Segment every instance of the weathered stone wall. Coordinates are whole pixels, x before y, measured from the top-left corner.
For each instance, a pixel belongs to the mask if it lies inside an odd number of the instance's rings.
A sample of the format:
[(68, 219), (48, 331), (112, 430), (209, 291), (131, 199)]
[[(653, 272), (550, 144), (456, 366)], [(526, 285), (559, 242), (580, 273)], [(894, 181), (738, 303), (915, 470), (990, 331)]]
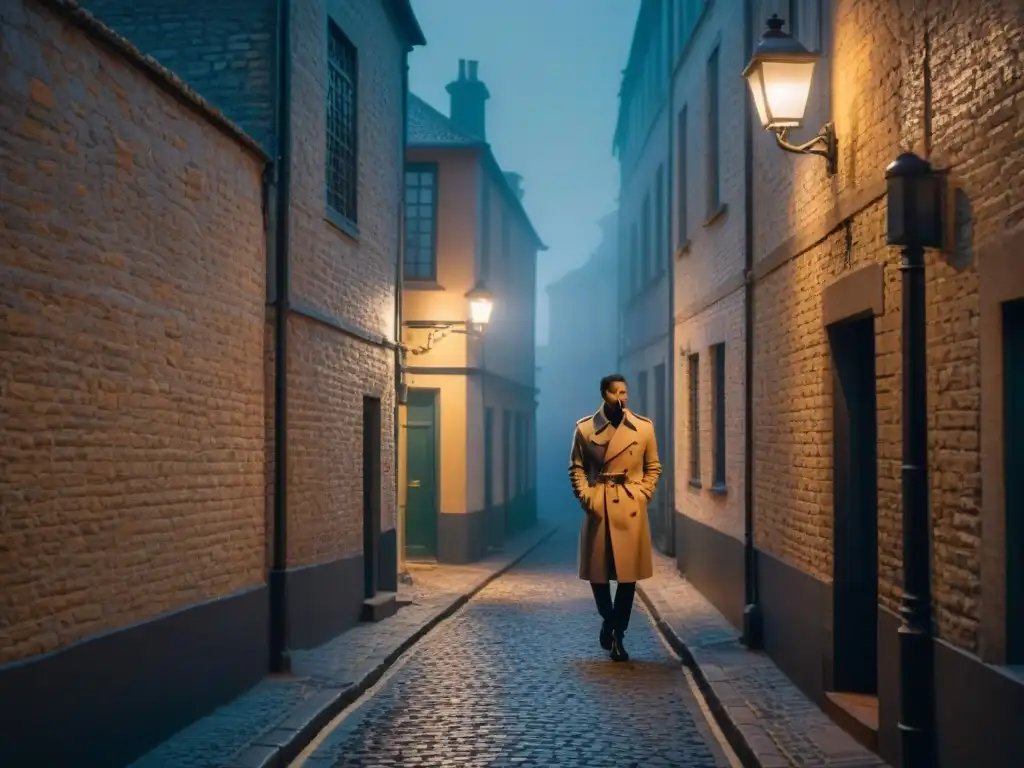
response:
[[(382, 2), (352, 0), (321, 1), (293, 5), (292, 136), (291, 299), (300, 312), (289, 317), (289, 565), (309, 564), (362, 554), (362, 399), (365, 394), (382, 400), (382, 530), (395, 528), (394, 405), (394, 351), (384, 341), (394, 339), (399, 210), (402, 202), (404, 162), (400, 150), (403, 45)], [(329, 18), (335, 21), (358, 51), (358, 220), (351, 231), (342, 231), (330, 221), (325, 199), (326, 180), (327, 26)]]
[[(956, 255), (968, 266), (959, 272), (932, 254), (927, 259), (928, 381), (934, 590), (939, 636), (967, 650), (977, 650), (980, 594), (980, 384), (978, 267), (971, 256), (1001, 234), (1020, 226), (1024, 204), (1024, 119), (1020, 91), (1024, 46), (1019, 7), (1015, 2), (932, 4), (924, 11), (880, 0), (838, 0), (824, 20), (826, 56), (819, 65), (802, 139), (825, 120), (834, 119), (840, 143), (839, 174), (829, 179), (821, 159), (781, 153), (768, 134), (755, 135), (755, 221), (759, 259), (755, 339), (756, 511), (758, 546), (823, 579), (832, 578), (831, 365), (821, 310), (822, 289), (836, 278), (868, 263), (884, 265), (884, 312), (876, 318), (878, 438), (879, 588), (881, 603), (895, 609), (902, 579), (900, 488), (900, 309), (898, 251), (885, 245), (884, 168), (904, 149), (929, 152), (936, 166), (947, 167), (970, 201), (972, 235)], [(778, 10), (766, 0), (758, 19)]]
[(264, 328), (265, 272), (260, 156), (135, 64), (31, 0), (4, 3), (0, 77), (0, 392), (4, 440), (0, 441), (0, 663), (60, 649), (77, 640), (264, 583)]
[[(673, 275), (675, 306), (673, 355), (676, 373), (675, 464), (676, 510), (738, 539), (743, 536), (745, 415), (744, 257), (745, 188), (741, 130), (747, 93), (745, 83), (734, 74), (745, 66), (743, 38), (734, 32), (743, 28), (743, 3), (713, 3), (689, 42), (673, 82), (675, 204), (670, 212), (675, 253)], [(713, 379), (710, 345), (725, 343), (726, 357), (726, 488), (716, 493), (711, 491), (714, 462)], [(716, 46), (719, 50), (719, 197), (724, 207), (716, 213), (709, 199), (706, 168), (709, 148), (708, 101), (708, 60)], [(690, 485), (691, 456), (690, 447), (689, 369), (686, 355), (699, 354), (700, 373), (699, 390), (700, 471), (701, 489)], [(680, 164), (679, 118), (685, 108), (686, 117), (685, 165)], [(683, 167), (687, 172), (685, 181), (679, 177)], [(680, 211), (685, 198), (685, 217)], [(679, 192), (685, 182), (685, 197)]]

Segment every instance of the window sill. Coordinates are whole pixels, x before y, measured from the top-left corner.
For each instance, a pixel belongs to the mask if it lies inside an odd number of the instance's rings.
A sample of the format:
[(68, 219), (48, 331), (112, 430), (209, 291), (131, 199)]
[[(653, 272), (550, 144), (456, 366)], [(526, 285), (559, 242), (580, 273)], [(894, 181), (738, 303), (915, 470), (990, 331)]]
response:
[(360, 241), (360, 233), (357, 225), (342, 214), (331, 207), (326, 206), (325, 220), (340, 231), (344, 235), (357, 243)]
[(728, 205), (722, 202), (716, 210), (711, 213), (705, 221), (702, 226), (706, 228), (712, 226), (725, 218), (728, 211)]
[(702, 489), (702, 482), (698, 479), (690, 479), (687, 484), (692, 488), (699, 490)]
[(430, 291), (444, 291), (447, 289), (435, 281), (430, 279), (421, 279), (403, 278), (402, 286), (403, 290)]
[(675, 250), (674, 258), (678, 259), (687, 254), (690, 253), (691, 247), (691, 240), (687, 239)]
[(726, 484), (723, 482), (717, 482), (712, 484), (710, 488), (710, 492), (715, 495), (722, 496), (727, 495), (728, 491)]

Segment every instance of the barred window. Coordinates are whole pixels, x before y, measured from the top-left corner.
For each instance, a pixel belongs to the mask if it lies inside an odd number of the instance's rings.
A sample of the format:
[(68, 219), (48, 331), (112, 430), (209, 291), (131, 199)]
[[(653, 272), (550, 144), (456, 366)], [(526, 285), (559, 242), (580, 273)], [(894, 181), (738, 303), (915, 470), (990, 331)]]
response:
[(436, 164), (407, 164), (405, 172), (405, 203), (406, 207), (405, 230), (404, 275), (408, 280), (431, 280), (436, 278), (437, 168)]
[(328, 207), (353, 225), (357, 223), (357, 53), (354, 46), (337, 25), (331, 22), (329, 26), (329, 43), (328, 52), (329, 72), (327, 128), (327, 147), (326, 194)]

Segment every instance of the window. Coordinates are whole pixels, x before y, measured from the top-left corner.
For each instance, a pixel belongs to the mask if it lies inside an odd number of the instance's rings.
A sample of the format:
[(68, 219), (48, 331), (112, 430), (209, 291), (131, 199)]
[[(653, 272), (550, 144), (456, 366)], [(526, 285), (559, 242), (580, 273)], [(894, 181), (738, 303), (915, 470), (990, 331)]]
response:
[(1024, 663), (1024, 298), (1003, 304), (1003, 405), (1004, 487), (1006, 524), (1005, 535), (1006, 557), (1006, 643), (1007, 661), (1017, 664)]
[(652, 261), (651, 226), (652, 228), (650, 193), (648, 192), (644, 198), (642, 206), (642, 279), (641, 284), (645, 285), (652, 275)]
[(709, 218), (719, 211), (721, 203), (719, 152), (719, 49), (716, 45), (708, 61), (707, 68), (707, 99), (708, 103), (707, 118), (707, 167), (706, 171), (707, 185), (707, 214)]
[(435, 164), (408, 164), (405, 173), (405, 234), (404, 277), (409, 280), (436, 280), (436, 236), (437, 214), (436, 196), (438, 171)]
[(637, 376), (636, 390), (637, 394), (636, 400), (637, 404), (636, 412), (642, 415), (649, 415), (648, 404), (648, 375), (646, 371), (640, 371)]
[(788, 0), (788, 16), (785, 20), (786, 24), (784, 28), (793, 39), (800, 41), (800, 18), (801, 12), (800, 8), (802, 0)]
[(677, 9), (678, 31), (679, 39), (678, 46), (680, 54), (689, 41), (709, 0), (681, 0), (681, 7)]
[(485, 280), (490, 276), (491, 254), (491, 206), (490, 183), (486, 177), (482, 179), (480, 204), (481, 208), (481, 238), (480, 267), (481, 275)]
[(725, 393), (726, 389), (725, 360), (725, 343), (720, 343), (711, 347), (711, 356), (713, 379), (713, 407), (712, 411), (713, 425), (713, 468), (712, 489), (717, 490), (724, 490), (726, 486), (726, 414)]
[(654, 251), (657, 257), (655, 262), (658, 266), (654, 273), (659, 273), (664, 264), (664, 254), (666, 250), (664, 237), (665, 227), (664, 221), (665, 215), (664, 210), (665, 206), (664, 181), (664, 165), (660, 164), (656, 173), (655, 210), (654, 237)]
[(357, 174), (357, 50), (336, 24), (329, 22), (328, 71), (327, 145), (326, 194), (328, 207), (349, 223), (357, 224)]
[(688, 241), (688, 226), (687, 215), (688, 201), (687, 197), (688, 187), (687, 161), (688, 133), (688, 115), (685, 105), (678, 113), (677, 124), (677, 177), (678, 191), (677, 214), (677, 247), (683, 247)]
[(502, 213), (501, 222), (501, 255), (503, 263), (509, 263), (512, 258), (512, 221), (510, 216), (507, 211)]
[(688, 359), (689, 409), (689, 441), (690, 463), (690, 484), (700, 488), (700, 424), (699, 401), (699, 354), (691, 354)]
[(630, 235), (630, 289), (631, 296), (637, 292), (640, 284), (640, 259), (638, 237), (638, 224), (634, 221), (631, 226)]

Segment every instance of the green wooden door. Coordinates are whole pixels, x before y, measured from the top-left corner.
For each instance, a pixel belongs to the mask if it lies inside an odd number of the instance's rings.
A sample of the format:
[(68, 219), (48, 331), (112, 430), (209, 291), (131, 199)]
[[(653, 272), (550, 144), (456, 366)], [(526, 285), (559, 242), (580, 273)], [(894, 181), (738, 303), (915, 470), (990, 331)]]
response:
[(407, 405), (407, 467), (406, 478), (407, 486), (405, 532), (406, 555), (413, 558), (434, 557), (437, 551), (438, 476), (437, 392), (433, 390), (409, 390)]
[(1024, 662), (1024, 566), (1024, 299), (1004, 304), (1003, 310), (1003, 325), (1004, 469), (1007, 563), (1006, 573), (1007, 583), (1007, 661), (1018, 664)]

